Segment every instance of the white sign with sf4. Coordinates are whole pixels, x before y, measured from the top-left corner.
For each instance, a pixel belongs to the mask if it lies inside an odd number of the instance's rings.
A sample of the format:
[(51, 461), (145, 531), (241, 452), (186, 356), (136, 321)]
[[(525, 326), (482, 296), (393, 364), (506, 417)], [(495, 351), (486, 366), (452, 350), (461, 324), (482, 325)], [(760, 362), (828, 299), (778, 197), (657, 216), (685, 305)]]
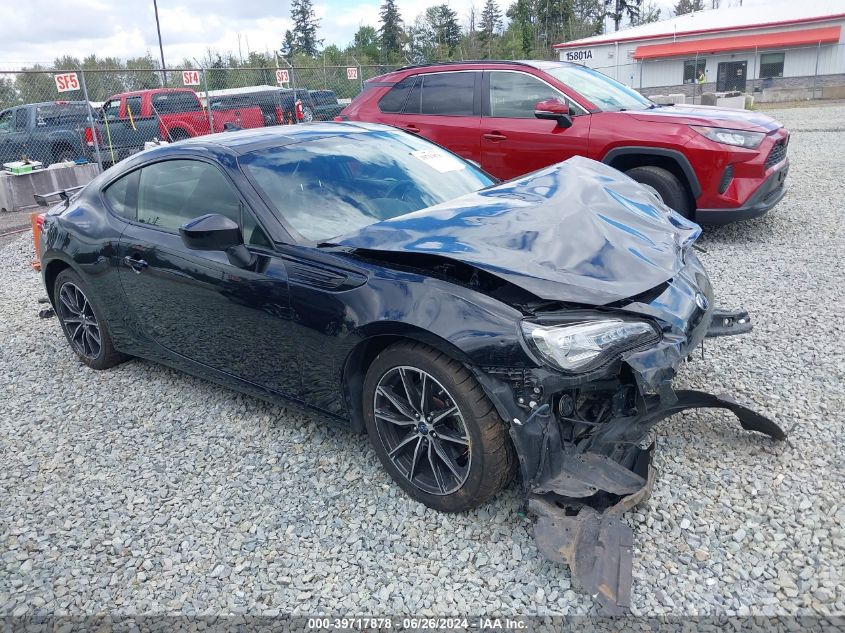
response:
[(432, 168), (441, 173), (463, 170), (465, 166), (462, 162), (450, 155), (436, 150), (420, 150), (411, 152), (412, 156), (425, 163)]
[(188, 86), (196, 86), (200, 85), (200, 72), (197, 70), (187, 70), (182, 72), (183, 85)]
[(588, 49), (583, 49), (581, 50), (574, 50), (566, 51), (565, 56), (565, 60), (571, 62), (579, 62), (589, 60), (593, 58), (592, 50)]
[(71, 72), (67, 73), (58, 74), (54, 76), (56, 87), (58, 92), (66, 92), (78, 90), (80, 87), (76, 72)]

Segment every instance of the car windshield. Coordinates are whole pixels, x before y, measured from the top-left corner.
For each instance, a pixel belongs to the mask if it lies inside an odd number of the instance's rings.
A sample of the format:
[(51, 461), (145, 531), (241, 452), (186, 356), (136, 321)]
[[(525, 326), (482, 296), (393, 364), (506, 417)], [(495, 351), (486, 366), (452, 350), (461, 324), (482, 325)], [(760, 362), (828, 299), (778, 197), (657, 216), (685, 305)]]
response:
[(282, 218), (300, 235), (308, 240), (321, 243), (381, 221), (393, 218), (468, 194), (493, 184), (491, 178), (465, 161), (426, 141), (401, 132), (384, 130), (380, 131), (352, 132), (249, 153), (241, 158), (241, 164)]
[(647, 109), (654, 104), (634, 90), (596, 71), (586, 67), (575, 65), (562, 65), (544, 69), (544, 71), (582, 95), (604, 111), (639, 110)]

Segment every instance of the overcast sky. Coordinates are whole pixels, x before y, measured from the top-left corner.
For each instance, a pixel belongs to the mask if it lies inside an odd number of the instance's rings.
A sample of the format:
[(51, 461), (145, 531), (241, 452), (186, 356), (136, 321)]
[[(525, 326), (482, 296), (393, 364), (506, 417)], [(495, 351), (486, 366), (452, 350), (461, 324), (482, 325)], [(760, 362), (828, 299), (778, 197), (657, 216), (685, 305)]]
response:
[[(3, 35), (0, 39), (0, 68), (14, 69), (24, 63), (49, 62), (65, 54), (81, 57), (91, 54), (124, 58), (143, 55), (149, 50), (157, 59), (158, 49), (152, 0), (1, 0), (3, 5)], [(158, 0), (165, 57), (168, 64), (177, 64), (186, 58), (202, 58), (209, 46), (217, 50), (238, 53), (239, 41), (242, 55), (246, 57), (248, 50), (271, 51), (279, 48), (285, 30), (290, 27), (289, 0)], [(350, 42), (359, 25), (378, 26), (378, 8), (381, 0), (315, 0), (315, 10), (321, 21), (319, 35), (327, 42), (342, 46)], [(428, 6), (442, 0), (397, 0), (404, 21), (410, 22)], [(463, 22), (468, 22), (469, 9), (473, 2), (479, 11), (485, 0), (447, 0)], [(657, 0), (665, 18), (670, 17), (671, 0)], [(498, 0), (503, 13), (510, 0)], [(722, 0), (722, 4), (738, 4), (738, 0)], [(767, 0), (744, 0), (748, 4)]]

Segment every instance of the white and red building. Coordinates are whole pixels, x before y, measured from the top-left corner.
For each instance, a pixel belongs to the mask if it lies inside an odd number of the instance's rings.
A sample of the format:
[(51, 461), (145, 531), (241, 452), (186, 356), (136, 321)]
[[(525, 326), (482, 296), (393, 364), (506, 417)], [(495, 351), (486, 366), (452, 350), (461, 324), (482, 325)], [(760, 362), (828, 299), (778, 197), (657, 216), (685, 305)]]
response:
[(576, 62), (595, 69), (644, 92), (683, 92), (688, 95), (700, 90), (697, 84), (701, 72), (705, 75), (705, 90), (750, 92), (768, 89), (793, 89), (845, 85), (845, 0), (803, 0), (799, 2), (775, 3), (701, 11), (619, 31), (554, 45), (562, 60)]

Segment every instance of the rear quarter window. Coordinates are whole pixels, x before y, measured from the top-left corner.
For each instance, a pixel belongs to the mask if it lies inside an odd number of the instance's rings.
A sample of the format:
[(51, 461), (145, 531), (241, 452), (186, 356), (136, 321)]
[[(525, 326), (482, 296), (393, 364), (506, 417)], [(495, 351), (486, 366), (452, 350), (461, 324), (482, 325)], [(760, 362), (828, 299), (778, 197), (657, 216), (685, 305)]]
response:
[(395, 85), (379, 100), (378, 105), (380, 110), (385, 113), (396, 113), (401, 112), (406, 99), (411, 88), (416, 80), (415, 75), (404, 79)]

